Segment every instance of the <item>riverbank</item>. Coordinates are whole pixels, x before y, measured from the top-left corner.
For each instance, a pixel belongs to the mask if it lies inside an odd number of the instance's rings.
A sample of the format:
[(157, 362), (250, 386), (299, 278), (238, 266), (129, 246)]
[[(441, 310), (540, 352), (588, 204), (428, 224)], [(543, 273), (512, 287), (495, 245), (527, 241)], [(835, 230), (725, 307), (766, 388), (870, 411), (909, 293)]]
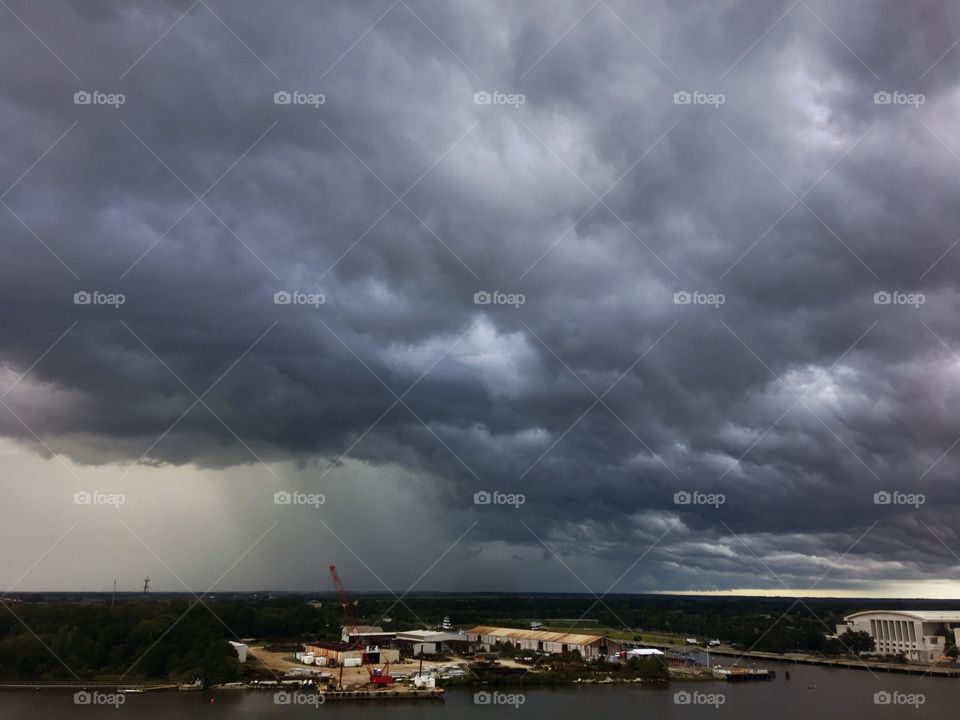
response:
[[(333, 712), (358, 719), (368, 711), (385, 720), (489, 720), (499, 714), (533, 720), (553, 720), (566, 717), (648, 717), (660, 720), (693, 720), (709, 716), (710, 720), (737, 720), (774, 715), (780, 720), (868, 720), (884, 717), (950, 717), (956, 706), (956, 693), (953, 684), (907, 675), (882, 675), (879, 681), (869, 673), (806, 665), (779, 665), (776, 679), (771, 682), (729, 684), (723, 681), (653, 685), (641, 683), (585, 684), (507, 689), (451, 688), (440, 701), (372, 701), (338, 705)], [(284, 718), (290, 720), (316, 720), (318, 704), (302, 694), (288, 704), (279, 704), (273, 692), (208, 691), (201, 693), (159, 692), (128, 696), (122, 710), (139, 720), (188, 720)], [(95, 717), (97, 708), (78, 709), (70, 692), (10, 693), (0, 693), (0, 717), (58, 720), (74, 716)], [(921, 711), (912, 713), (914, 705), (879, 707), (876, 696), (923, 699)], [(98, 715), (122, 715), (111, 710)], [(790, 681), (781, 670), (790, 671)]]
[(924, 676), (945, 677), (960, 677), (960, 667), (929, 666), (914, 664), (891, 663), (870, 660), (828, 658), (803, 654), (779, 654), (757, 651), (740, 652), (736, 650), (718, 649), (711, 649), (710, 654), (714, 656), (755, 659), (759, 660), (802, 665), (813, 665), (846, 669), (877, 671)]
[(50, 691), (72, 692), (83, 691), (98, 691), (125, 694), (135, 694), (188, 690), (203, 690), (199, 687), (191, 686), (189, 688), (167, 682), (162, 683), (130, 684), (122, 684), (103, 682), (39, 682), (13, 681), (11, 682), (0, 682), (0, 692), (7, 691), (25, 691), (29, 692)]
[(205, 688), (166, 683), (121, 684), (105, 682), (46, 682), (34, 683), (22, 681), (0, 682), (0, 691), (22, 691), (26, 692), (55, 691), (63, 692), (94, 691), (129, 694), (202, 690), (209, 692), (234, 691), (267, 691), (296, 690), (321, 693), (331, 699), (347, 698), (354, 694), (373, 697), (401, 696), (406, 697), (438, 697), (451, 688), (480, 688), (488, 686), (507, 687), (545, 687), (552, 686), (642, 684), (655, 687), (664, 687), (672, 680), (715, 680), (711, 670), (707, 668), (671, 669), (669, 679), (655, 680), (601, 673), (575, 673), (531, 672), (519, 678), (511, 676), (482, 678), (470, 676), (446, 682), (435, 690), (419, 690), (405, 683), (396, 683), (381, 689), (370, 687), (356, 687), (341, 691), (322, 688), (314, 681), (301, 679), (243, 681), (211, 685)]

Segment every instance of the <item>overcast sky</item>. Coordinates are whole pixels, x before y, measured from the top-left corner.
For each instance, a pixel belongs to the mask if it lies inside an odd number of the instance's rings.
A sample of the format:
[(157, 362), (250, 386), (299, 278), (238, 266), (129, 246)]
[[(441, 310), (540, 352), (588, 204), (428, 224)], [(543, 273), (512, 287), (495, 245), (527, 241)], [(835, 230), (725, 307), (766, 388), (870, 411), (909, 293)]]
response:
[(656, 2), (230, 2), (211, 0), (135, 3), (7, 0), (0, 9), (0, 313), (0, 588), (20, 590), (139, 588), (147, 574), (157, 590), (331, 589), (325, 566), (337, 563), (347, 586), (360, 590), (729, 591), (957, 596), (960, 451), (960, 280), (959, 5), (944, 1)]

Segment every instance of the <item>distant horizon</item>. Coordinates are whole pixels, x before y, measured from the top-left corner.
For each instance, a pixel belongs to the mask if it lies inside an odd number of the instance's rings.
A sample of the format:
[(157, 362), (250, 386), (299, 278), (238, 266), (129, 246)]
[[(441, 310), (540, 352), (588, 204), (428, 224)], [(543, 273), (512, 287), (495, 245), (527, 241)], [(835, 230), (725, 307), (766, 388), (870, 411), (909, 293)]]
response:
[[(822, 590), (811, 594), (791, 593), (785, 590), (769, 591), (760, 589), (751, 591), (746, 590), (714, 591), (662, 591), (642, 593), (610, 593), (603, 598), (660, 598), (681, 597), (685, 598), (778, 599), (790, 600), (797, 599), (872, 601), (890, 600), (899, 602), (916, 601), (930, 602), (941, 601), (960, 603), (960, 597), (902, 596), (867, 594), (845, 594), (841, 591)], [(542, 597), (596, 599), (593, 594), (584, 592), (505, 591), (497, 590), (470, 590), (448, 591), (417, 590), (413, 592), (354, 589), (350, 591), (351, 598), (376, 597), (393, 598), (400, 595), (407, 598), (426, 597), (462, 597), (481, 596), (504, 597)], [(208, 592), (181, 590), (167, 590), (151, 588), (146, 594), (141, 590), (115, 590), (116, 596), (162, 596), (209, 597), (214, 596), (267, 594), (330, 598), (336, 602), (336, 593), (332, 590), (289, 590), (285, 589), (217, 590)], [(115, 593), (111, 590), (73, 590), (69, 589), (23, 590), (4, 591), (0, 590), (0, 595), (3, 599), (20, 596), (51, 594), (108, 596)]]

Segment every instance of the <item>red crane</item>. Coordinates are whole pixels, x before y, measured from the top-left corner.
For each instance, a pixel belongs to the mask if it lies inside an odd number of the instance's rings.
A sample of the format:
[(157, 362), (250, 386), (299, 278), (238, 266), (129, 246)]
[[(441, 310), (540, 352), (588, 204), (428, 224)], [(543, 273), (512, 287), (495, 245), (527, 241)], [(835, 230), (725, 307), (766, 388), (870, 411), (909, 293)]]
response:
[(330, 565), (329, 570), (342, 608), (348, 631), (348, 640), (350, 635), (356, 634), (358, 627), (354, 619), (350, 603), (345, 590), (339, 578), (335, 565)]
[[(348, 642), (351, 635), (359, 635), (359, 628), (353, 615), (352, 608), (344, 588), (339, 578), (335, 565), (330, 565), (329, 570), (343, 611)], [(362, 665), (367, 669), (370, 681), (375, 685), (386, 685), (394, 682), (393, 677), (388, 673), (389, 662), (382, 668), (376, 668), (369, 661), (369, 657), (363, 639), (358, 637), (352, 648), (361, 650)]]

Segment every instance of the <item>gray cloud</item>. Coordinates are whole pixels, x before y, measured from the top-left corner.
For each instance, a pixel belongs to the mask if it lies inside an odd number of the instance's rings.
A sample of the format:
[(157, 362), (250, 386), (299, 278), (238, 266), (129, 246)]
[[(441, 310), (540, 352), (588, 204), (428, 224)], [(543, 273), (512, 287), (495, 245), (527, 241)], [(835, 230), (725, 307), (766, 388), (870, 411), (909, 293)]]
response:
[[(210, 527), (228, 537), (271, 516), (261, 493), (292, 479), (337, 496), (337, 488), (370, 487), (417, 516), (423, 557), (437, 556), (478, 519), (431, 587), (583, 589), (543, 547), (538, 537), (601, 591), (662, 535), (657, 548), (623, 581), (622, 590), (778, 587), (755, 553), (791, 586), (853, 588), (949, 577), (955, 544), (956, 386), (957, 206), (951, 188), (960, 158), (954, 124), (960, 51), (946, 52), (960, 33), (960, 12), (948, 3), (803, 3), (774, 8), (571, 3), (336, 5), (173, 2), (151, 5), (9, 3), (49, 50), (19, 22), (4, 23), (0, 138), (4, 152), (0, 348), (5, 391), (0, 430), (17, 444), (10, 465), (44, 477), (68, 472), (55, 461), (26, 460), (16, 453), (59, 454), (71, 470), (130, 476), (162, 484), (176, 467), (231, 501)], [(474, 507), (473, 492), (491, 488), (527, 496), (521, 510)], [(295, 584), (265, 560), (234, 585)], [(74, 305), (75, 291), (124, 293), (120, 308)], [(74, 105), (79, 89), (126, 95), (121, 107)], [(875, 491), (925, 494), (923, 507), (874, 505)], [(320, 107), (273, 104), (281, 90), (325, 94)], [(383, 511), (376, 522), (385, 538), (409, 532), (408, 516)], [(521, 306), (474, 304), (476, 291), (523, 293)], [(722, 506), (674, 504), (682, 490), (724, 494)], [(322, 293), (323, 305), (276, 305), (275, 292)], [(473, 103), (480, 91), (524, 94), (522, 106)], [(723, 94), (722, 106), (674, 104), (682, 91)], [(922, 106), (874, 104), (880, 91), (924, 95)], [(880, 292), (923, 293), (922, 306), (874, 303)], [(724, 295), (721, 306), (674, 303), (681, 291)], [(34, 513), (46, 502), (26, 476), (17, 478)], [(413, 582), (422, 563), (403, 561), (393, 583)], [(326, 511), (354, 514), (351, 493)], [(360, 528), (343, 527), (348, 546), (363, 545)], [(185, 506), (168, 498), (156, 504), (175, 516)], [(230, 490), (226, 477), (260, 477)], [(311, 525), (301, 514), (288, 532)]]

